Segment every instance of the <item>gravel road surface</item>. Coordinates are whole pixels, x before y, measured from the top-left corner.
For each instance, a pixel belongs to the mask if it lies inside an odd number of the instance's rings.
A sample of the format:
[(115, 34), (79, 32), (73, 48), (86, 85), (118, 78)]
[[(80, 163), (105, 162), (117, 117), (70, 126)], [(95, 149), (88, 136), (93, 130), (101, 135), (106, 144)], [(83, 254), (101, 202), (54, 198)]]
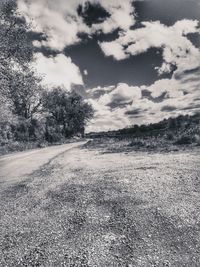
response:
[(76, 267), (81, 266), (113, 267), (122, 266), (127, 267), (140, 266), (145, 267), (156, 266), (191, 267), (200, 266), (200, 167), (199, 148), (192, 151), (165, 153), (148, 153), (140, 152), (103, 154), (100, 150), (90, 150), (79, 147), (82, 143), (78, 143), (31, 151), (0, 157), (0, 266), (4, 267), (29, 266), (72, 266)]

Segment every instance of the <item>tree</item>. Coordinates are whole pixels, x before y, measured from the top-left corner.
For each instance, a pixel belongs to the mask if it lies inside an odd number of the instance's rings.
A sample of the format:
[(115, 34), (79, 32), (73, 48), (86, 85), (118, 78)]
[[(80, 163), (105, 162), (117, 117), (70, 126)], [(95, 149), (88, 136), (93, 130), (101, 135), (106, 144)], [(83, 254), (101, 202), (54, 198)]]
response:
[(19, 14), (17, 10), (17, 4), (15, 0), (8, 0), (0, 3), (0, 99), (4, 112), (3, 111), (4, 116), (0, 116), (0, 121), (1, 127), (8, 129), (12, 129), (12, 135), (18, 140), (29, 140), (30, 135), (35, 135), (35, 131), (33, 128), (33, 124), (36, 129), (37, 124), (34, 117), (38, 112), (40, 108), (41, 102), (42, 88), (40, 84), (41, 79), (37, 75), (31, 64), (33, 59), (33, 45), (29, 35), (31, 28), (27, 23), (24, 17)]
[(19, 14), (17, 10), (17, 5), (15, 0), (3, 0), (0, 4), (0, 98), (1, 104), (0, 113), (0, 140), (8, 139), (20, 141), (33, 141), (42, 140), (46, 137), (47, 141), (54, 141), (73, 136), (78, 133), (84, 134), (84, 129), (87, 122), (93, 115), (93, 111), (90, 105), (83, 101), (82, 97), (74, 92), (68, 92), (60, 88), (57, 88), (49, 92), (42, 89), (40, 76), (39, 78), (32, 66), (34, 48), (30, 39), (29, 35), (31, 28), (27, 23), (24, 17)]
[(10, 105), (10, 109), (12, 110), (13, 114), (20, 116), (26, 119), (32, 119), (34, 114), (38, 112), (41, 104), (41, 99), (43, 90), (40, 84), (41, 78), (37, 77), (34, 71), (30, 68), (25, 69), (19, 68), (20, 69), (10, 70), (6, 80), (6, 86), (4, 86), (4, 96), (6, 96), (8, 100)]
[(32, 42), (29, 37), (28, 33), (30, 30), (30, 25), (27, 24), (25, 18), (20, 15), (17, 11), (17, 4), (15, 0), (9, 0), (1, 2), (0, 7), (0, 61), (1, 65), (6, 66), (15, 63), (23, 64), (31, 61), (33, 57), (33, 46)]
[(6, 96), (12, 111), (16, 115), (21, 116), (28, 120), (38, 109), (40, 103), (39, 96), (41, 91), (40, 80), (35, 74), (35, 71), (31, 68), (30, 63), (33, 58), (33, 46), (28, 34), (31, 26), (26, 23), (25, 18), (20, 15), (17, 11), (17, 6), (16, 1), (12, 0), (4, 1), (0, 6), (0, 17), (1, 15), (0, 24), (0, 89), (3, 95)]
[(74, 135), (79, 133), (83, 135), (84, 134), (85, 126), (88, 120), (92, 118), (94, 112), (92, 106), (86, 103), (81, 96), (74, 92), (70, 92), (60, 88), (55, 88), (51, 91), (45, 92), (43, 98), (44, 103), (43, 104), (44, 109), (47, 113), (47, 124), (52, 125), (53, 123), (57, 129), (65, 138), (70, 137)]

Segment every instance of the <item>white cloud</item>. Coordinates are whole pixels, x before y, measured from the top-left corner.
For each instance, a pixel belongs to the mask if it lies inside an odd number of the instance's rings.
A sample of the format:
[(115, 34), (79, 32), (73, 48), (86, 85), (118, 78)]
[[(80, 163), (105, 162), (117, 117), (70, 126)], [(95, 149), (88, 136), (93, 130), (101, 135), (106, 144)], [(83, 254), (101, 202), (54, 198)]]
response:
[(19, 10), (28, 18), (33, 20), (35, 26), (34, 30), (40, 32), (44, 32), (48, 37), (47, 41), (43, 41), (38, 45), (43, 45), (48, 46), (54, 49), (62, 50), (66, 45), (70, 45), (75, 43), (79, 41), (77, 34), (80, 32), (89, 32), (89, 28), (83, 22), (81, 18), (77, 15), (76, 10), (80, 1), (75, 0), (67, 2), (63, 0), (50, 1), (52, 0), (27, 0), (29, 1), (22, 0), (18, 0)]
[(40, 53), (35, 54), (35, 66), (37, 70), (38, 73), (42, 74), (43, 78), (43, 84), (47, 85), (51, 87), (58, 86), (63, 86), (67, 89), (70, 89), (72, 84), (83, 84), (82, 76), (81, 76), (79, 68), (73, 63), (70, 57), (67, 57), (62, 54), (56, 56), (56, 57), (52, 58), (48, 58), (44, 56)]
[(166, 96), (172, 98), (177, 97), (181, 95), (183, 95), (182, 89), (180, 88), (180, 84), (174, 79), (162, 79), (155, 82), (155, 83), (145, 88), (150, 92), (151, 92), (152, 97), (155, 98), (159, 97), (164, 93), (166, 93)]
[[(142, 110), (146, 110), (146, 115), (148, 115), (146, 121), (147, 123), (149, 120), (149, 116), (152, 117), (150, 121), (158, 121), (159, 119), (167, 116), (168, 117), (172, 115), (184, 114), (187, 109), (192, 111), (196, 109), (196, 104), (200, 104), (200, 89), (200, 83), (199, 79), (195, 79), (200, 75), (200, 72), (196, 70), (194, 74), (189, 73), (184, 75), (181, 79), (176, 79), (176, 72), (171, 79), (162, 79), (157, 81), (150, 86), (145, 88), (150, 92), (151, 92), (151, 96), (155, 98), (160, 97), (164, 92), (165, 94), (164, 99), (160, 102), (153, 102), (149, 100), (144, 106), (142, 102), (138, 101), (137, 105), (138, 104)], [(171, 112), (167, 111), (162, 113), (162, 108), (166, 106), (174, 107), (174, 111)], [(155, 113), (151, 116), (150, 113)], [(145, 116), (145, 111), (143, 115)], [(187, 78), (187, 83), (186, 81)]]
[[(104, 91), (104, 94), (98, 99), (90, 99), (88, 100), (94, 107), (96, 111), (94, 119), (88, 126), (87, 131), (93, 131), (112, 130), (127, 127), (128, 125), (139, 124), (139, 125), (143, 124), (154, 123), (172, 116), (177, 116), (181, 114), (193, 114), (197, 111), (200, 111), (200, 82), (199, 78), (200, 72), (200, 68), (189, 72), (185, 72), (176, 71), (171, 79), (162, 79), (149, 86), (143, 86), (139, 87), (129, 86), (126, 84), (120, 84), (115, 87), (98, 88), (98, 90)], [(151, 98), (141, 96), (141, 91), (145, 90), (148, 90), (151, 94)], [(116, 102), (119, 105), (111, 105)], [(91, 92), (96, 92), (96, 88)], [(160, 97), (160, 101), (156, 100)]]
[(88, 72), (86, 68), (84, 71), (84, 75), (87, 76), (88, 74)]
[[(200, 83), (199, 78), (200, 74), (199, 70), (188, 72), (185, 71), (196, 69), (200, 66), (200, 52), (187, 37), (187, 33), (199, 33), (198, 22), (191, 20), (182, 20), (177, 22), (172, 26), (168, 27), (162, 24), (158, 21), (154, 22), (143, 22), (142, 28), (131, 30), (131, 26), (135, 24), (134, 15), (134, 8), (131, 0), (90, 0), (89, 2), (93, 4), (100, 4), (111, 16), (101, 23), (88, 27), (77, 13), (77, 9), (80, 4), (85, 5), (88, 0), (18, 0), (20, 11), (25, 14), (29, 19), (33, 18), (36, 31), (45, 33), (48, 37), (47, 41), (35, 42), (36, 47), (42, 45), (62, 51), (64, 47), (80, 41), (78, 37), (79, 33), (85, 33), (89, 36), (98, 31), (105, 33), (109, 33), (119, 28), (121, 30), (119, 38), (111, 42), (106, 42), (98, 43), (106, 56), (112, 56), (117, 60), (123, 60), (130, 56), (140, 54), (145, 52), (151, 48), (161, 48), (163, 51), (163, 64), (157, 68), (159, 74), (170, 72), (173, 66), (178, 67), (171, 79), (162, 79), (149, 86), (136, 87), (121, 83), (116, 86), (100, 87), (92, 89), (88, 94), (90, 98), (88, 101), (93, 104), (96, 111), (95, 117), (88, 127), (87, 131), (97, 131), (122, 128), (135, 123), (141, 124), (159, 121), (165, 117), (173, 116), (186, 113), (193, 112), (199, 103), (200, 95)], [(60, 85), (70, 89), (72, 84), (84, 84), (79, 69), (72, 61), (72, 59), (61, 54), (54, 58), (47, 58), (39, 53), (36, 56), (36, 67), (39, 73), (45, 74), (44, 83), (51, 86), (56, 86)], [(151, 98), (146, 98), (142, 97), (142, 90), (148, 90), (151, 94)], [(152, 98), (158, 98), (162, 100), (153, 101)], [(87, 69), (82, 73), (87, 76)]]
[(198, 28), (198, 24), (200, 23), (196, 20), (192, 20), (184, 19), (180, 21), (178, 21), (176, 22), (173, 27), (178, 33), (182, 35), (186, 35), (190, 33), (195, 33), (199, 31)]
[(99, 131), (104, 131), (122, 128), (126, 125), (129, 125), (130, 123), (128, 116), (124, 116), (124, 109), (122, 108), (118, 108), (113, 110), (109, 107), (91, 99), (87, 101), (94, 107), (95, 111), (95, 116), (92, 121), (91, 120), (89, 124), (87, 127), (86, 131), (89, 132), (94, 131), (98, 132)]
[(172, 65), (168, 63), (164, 62), (161, 66), (162, 67), (155, 67), (156, 70), (158, 70), (158, 74), (161, 75), (164, 73), (170, 73), (172, 70)]
[(19, 9), (29, 20), (32, 19), (34, 23), (36, 31), (45, 33), (48, 37), (47, 41), (38, 42), (37, 45), (41, 45), (48, 46), (54, 49), (63, 50), (65, 46), (73, 44), (80, 41), (78, 34), (81, 33), (85, 33), (89, 35), (94, 33), (97, 31), (102, 31), (105, 33), (109, 33), (118, 28), (122, 30), (127, 30), (135, 23), (133, 14), (134, 10), (131, 0), (92, 0), (88, 1), (92, 4), (99, 4), (109, 13), (110, 17), (103, 22), (98, 24), (93, 24), (91, 28), (87, 26), (77, 12), (79, 5), (83, 5), (83, 7), (87, 4), (88, 0), (56, 0), (57, 1), (49, 0), (18, 0)]
[(105, 42), (99, 43), (100, 46), (102, 50), (106, 56), (114, 56), (116, 60), (122, 60), (128, 57), (130, 56), (127, 53), (126, 55), (123, 49), (123, 46), (120, 46), (122, 45), (114, 41), (112, 42)]
[[(126, 109), (127, 111), (126, 105), (130, 105), (131, 102), (138, 101), (141, 97), (141, 88), (137, 87), (130, 86), (124, 83), (121, 83), (116, 86), (117, 87), (111, 86), (103, 88), (95, 88), (91, 90), (94, 93), (99, 90), (104, 91), (104, 95), (97, 99), (96, 100), (91, 98), (88, 100), (93, 106), (95, 110), (95, 116), (88, 126), (86, 131), (98, 131), (116, 129), (122, 128), (130, 124), (131, 122), (128, 116), (125, 115)], [(117, 107), (113, 108), (109, 105), (117, 103)], [(118, 106), (122, 105), (122, 107)]]
[(158, 21), (154, 22), (142, 22), (143, 27), (135, 30), (129, 30), (125, 32), (121, 33), (119, 38), (111, 42), (103, 42), (99, 44), (106, 56), (113, 56), (116, 60), (120, 60), (133, 55), (137, 55), (145, 52), (151, 48), (163, 48), (163, 55), (164, 63), (159, 69), (159, 73), (168, 72), (170, 71), (172, 65), (176, 65), (182, 71), (189, 68), (191, 69), (196, 67), (200, 65), (200, 53), (199, 49), (194, 46), (191, 41), (187, 38), (186, 34), (191, 33), (200, 33), (198, 26), (198, 21), (194, 20), (184, 20), (176, 22), (173, 26), (168, 27), (162, 24)]
[(113, 104), (111, 103), (115, 103), (118, 105), (129, 103), (135, 100), (136, 99), (140, 99), (141, 97), (141, 89), (138, 87), (136, 87), (130, 86), (124, 83), (119, 83), (116, 88), (110, 92), (105, 94), (99, 99), (99, 103), (106, 105)]
[(134, 26), (135, 20), (133, 15), (134, 11), (134, 8), (131, 0), (122, 0), (124, 1), (118, 0), (100, 0), (98, 1), (110, 15), (110, 18), (106, 19), (103, 23), (93, 25), (93, 31), (97, 31), (100, 30), (104, 32), (105, 33), (109, 33), (113, 31), (118, 28), (122, 30), (127, 31), (133, 24)]

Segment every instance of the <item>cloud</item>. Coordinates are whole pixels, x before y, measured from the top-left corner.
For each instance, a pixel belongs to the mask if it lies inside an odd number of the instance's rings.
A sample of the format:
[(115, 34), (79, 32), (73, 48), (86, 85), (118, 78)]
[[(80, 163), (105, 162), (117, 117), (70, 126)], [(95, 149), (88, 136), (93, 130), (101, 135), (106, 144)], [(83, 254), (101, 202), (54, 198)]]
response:
[[(80, 32), (90, 36), (100, 31), (106, 34), (119, 29), (119, 37), (113, 41), (107, 42), (100, 42), (99, 45), (106, 56), (111, 56), (120, 61), (132, 56), (147, 52), (151, 48), (157, 48), (162, 50), (163, 61), (161, 65), (156, 67), (158, 74), (169, 73), (175, 70), (171, 79), (161, 79), (148, 86), (131, 86), (125, 83), (104, 87), (98, 87), (87, 91), (87, 101), (93, 105), (96, 111), (94, 118), (88, 126), (87, 131), (97, 131), (122, 128), (129, 125), (155, 122), (167, 117), (174, 116), (181, 114), (191, 114), (200, 109), (200, 79), (200, 50), (192, 44), (187, 35), (191, 33), (200, 33), (198, 21), (194, 20), (185, 20), (177, 21), (174, 25), (170, 26), (163, 25), (158, 21), (142, 22), (141, 28), (133, 29), (131, 27), (135, 24), (134, 1), (130, 0), (88, 0), (93, 5), (99, 5), (105, 10), (108, 15), (98, 23), (91, 23), (88, 25), (81, 14), (77, 12), (78, 7), (82, 6), (84, 12), (87, 12), (87, 0), (18, 0), (19, 10), (29, 19), (33, 19), (34, 25), (34, 31), (44, 34), (47, 38), (38, 39), (34, 44), (39, 47), (43, 46), (47, 49), (62, 51), (66, 47), (81, 41)], [(73, 84), (83, 84), (82, 76), (78, 67), (72, 61), (70, 57), (59, 54), (55, 57), (47, 58), (40, 53), (36, 53), (36, 67), (39, 73), (45, 74), (44, 83), (51, 86), (56, 86), (60, 85), (70, 89)], [(87, 76), (87, 70), (83, 70), (83, 75)]]
[(101, 4), (104, 9), (110, 14), (110, 17), (103, 22), (102, 23), (93, 25), (93, 31), (96, 31), (101, 30), (104, 34), (112, 32), (116, 29), (118, 28), (124, 31), (127, 31), (131, 26), (135, 24), (135, 20), (133, 15), (134, 13), (134, 8), (131, 0), (122, 0), (124, 1), (118, 0), (98, 0), (99, 4)]
[[(133, 14), (134, 10), (131, 0), (126, 0), (122, 1), (118, 0), (70, 0), (64, 1), (66, 0), (18, 0), (19, 11), (26, 15), (27, 19), (31, 20), (32, 19), (35, 26), (34, 30), (38, 32), (42, 32), (46, 34), (48, 40), (43, 40), (35, 42), (35, 46), (47, 46), (60, 51), (64, 49), (66, 46), (74, 44), (80, 41), (79, 34), (84, 33), (90, 35), (98, 31), (101, 31), (108, 34), (118, 28), (125, 31), (129, 29), (135, 22)], [(86, 24), (81, 16), (77, 12), (79, 5), (86, 7), (88, 2), (94, 5), (99, 4), (108, 12), (109, 16), (102, 23), (94, 24), (90, 27)]]
[(63, 86), (67, 89), (70, 89), (73, 84), (82, 85), (83, 83), (82, 77), (79, 69), (72, 61), (70, 57), (68, 57), (64, 56), (66, 55), (60, 54), (53, 58), (53, 57), (48, 58), (44, 56), (40, 53), (35, 54), (35, 67), (38, 73), (42, 75), (44, 77), (43, 80), (43, 84), (47, 85), (51, 87), (58, 86)]
[(165, 105), (167, 106), (163, 106), (161, 109), (161, 111), (164, 111), (169, 112), (173, 111), (177, 109), (175, 106), (171, 105)]
[(162, 79), (155, 82), (155, 83), (147, 87), (144, 88), (150, 92), (151, 92), (151, 96), (154, 98), (158, 98), (159, 97), (164, 93), (165, 93), (166, 97), (171, 98), (176, 98), (182, 96), (183, 94), (182, 88), (180, 88), (180, 84), (174, 79)]
[[(115, 86), (100, 88), (96, 88), (90, 91), (97, 93), (97, 97), (90, 96), (97, 112), (92, 122), (88, 127), (87, 131), (113, 130), (129, 126), (127, 125), (152, 123), (157, 122), (165, 118), (174, 117), (183, 114), (193, 114), (200, 110), (200, 52), (187, 38), (186, 34), (199, 31), (197, 21), (192, 21), (184, 20), (176, 23), (170, 27), (160, 24), (160, 22), (152, 22), (144, 23), (143, 28), (135, 30), (129, 30), (125, 33), (121, 34), (119, 38), (111, 42), (103, 42), (100, 45), (107, 57), (113, 55), (117, 60), (121, 60), (130, 56), (139, 54), (145, 52), (150, 48), (154, 47), (163, 49), (163, 57), (164, 61), (161, 67), (158, 69), (161, 75), (164, 72), (170, 73), (174, 65), (176, 68), (171, 79), (161, 79), (156, 81), (152, 84), (147, 86), (144, 85), (139, 87), (132, 86), (122, 83)], [(144, 92), (147, 92), (146, 96)]]
[(99, 99), (99, 103), (106, 105), (121, 105), (126, 104), (132, 102), (137, 99), (140, 99), (142, 95), (141, 93), (141, 89), (138, 87), (136, 87), (130, 86), (124, 83), (119, 83), (115, 89), (110, 92), (105, 94)]
[(113, 57), (117, 60), (122, 60), (128, 57), (129, 57), (127, 53), (126, 55), (123, 49), (123, 45), (122, 47), (121, 44), (115, 41), (111, 42), (104, 42), (100, 43), (99, 41), (99, 45), (106, 56), (115, 56)]
[[(100, 87), (89, 90), (90, 94), (88, 101), (94, 107), (95, 111), (95, 116), (88, 126), (87, 129), (88, 132), (93, 130), (98, 131), (113, 129), (118, 129), (130, 124), (130, 120), (128, 116), (125, 116), (126, 106), (131, 104), (132, 102), (137, 100), (141, 98), (141, 89), (138, 87), (134, 87), (124, 83), (121, 83), (116, 86)], [(97, 92), (105, 93), (98, 98), (93, 98)]]
[(84, 71), (83, 71), (85, 76), (88, 76), (88, 72), (86, 68)]
[[(177, 79), (177, 73), (175, 73), (171, 79), (162, 79), (157, 81), (153, 84), (149, 86), (143, 87), (144, 89), (150, 91), (152, 99), (146, 98), (139, 99), (138, 101), (132, 103), (132, 105), (127, 106), (127, 111), (132, 111), (138, 109), (140, 112), (140, 118), (136, 118), (132, 117), (133, 121), (134, 121), (140, 124), (145, 123), (157, 122), (165, 118), (169, 118), (171, 116), (177, 116), (181, 114), (193, 114), (196, 112), (200, 111), (200, 80), (195, 78), (199, 77), (200, 71), (198, 70), (193, 73), (189, 73), (184, 75), (179, 79)], [(163, 93), (163, 97), (161, 101), (154, 101), (153, 98), (156, 98), (162, 95)]]
[(128, 117), (124, 115), (124, 109), (121, 108), (113, 109), (108, 106), (102, 104), (92, 99), (89, 99), (88, 102), (94, 107), (95, 111), (95, 116), (92, 121), (90, 121), (89, 125), (88, 125), (86, 130), (87, 132), (96, 131), (96, 132), (101, 131), (105, 131), (109, 130), (122, 128), (126, 125), (130, 125), (130, 121)]
[(178, 21), (172, 26), (168, 27), (162, 24), (158, 21), (152, 22), (142, 22), (142, 27), (138, 29), (133, 30), (129, 30), (120, 34), (120, 37), (115, 40), (111, 42), (103, 42), (99, 44), (102, 50), (106, 56), (113, 56), (117, 60), (121, 60), (125, 58), (143, 53), (147, 51), (151, 48), (161, 48), (163, 51), (163, 58), (164, 62), (163, 65), (158, 68), (159, 73), (170, 72), (173, 65), (182, 71), (189, 68), (194, 68), (200, 65), (200, 53), (199, 49), (195, 47), (186, 35), (190, 33), (200, 33), (200, 30), (198, 26), (198, 21), (194, 20), (185, 20)]
[(22, 0), (18, 0), (19, 9), (27, 18), (32, 19), (35, 26), (34, 29), (36, 31), (45, 33), (47, 36), (47, 40), (40, 41), (34, 44), (38, 46), (42, 45), (50, 47), (53, 49), (62, 50), (66, 45), (70, 45), (75, 43), (79, 41), (78, 33), (82, 32), (89, 33), (89, 28), (83, 23), (82, 18), (77, 15), (76, 10), (78, 6), (80, 1), (75, 0), (71, 1), (57, 0), (58, 1), (44, 0), (27, 0), (29, 1)]
[[(114, 87), (97, 88), (93, 89), (88, 101), (93, 105), (96, 110), (94, 119), (88, 126), (87, 131), (93, 131), (112, 130), (126, 127), (135, 124), (145, 124), (157, 122), (165, 118), (174, 117), (180, 115), (193, 114), (200, 111), (200, 82), (199, 78), (200, 74), (200, 68), (199, 68), (181, 73), (176, 71), (171, 79), (162, 79), (149, 86), (136, 87), (125, 84), (120, 84)], [(93, 98), (93, 93), (101, 91), (101, 94), (99, 98)], [(149, 94), (143, 94), (144, 91), (149, 92)]]

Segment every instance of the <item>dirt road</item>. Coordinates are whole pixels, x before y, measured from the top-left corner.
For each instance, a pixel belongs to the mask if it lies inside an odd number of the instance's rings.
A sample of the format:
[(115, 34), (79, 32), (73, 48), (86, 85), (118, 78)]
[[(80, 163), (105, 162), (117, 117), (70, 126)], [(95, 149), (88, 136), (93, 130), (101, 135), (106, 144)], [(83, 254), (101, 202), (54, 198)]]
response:
[(103, 154), (99, 151), (83, 149), (74, 144), (17, 154), (0, 158), (0, 266), (98, 266), (102, 267), (119, 266), (181, 266), (200, 266), (200, 180), (199, 173), (200, 167), (199, 150), (161, 154), (156, 153), (152, 154), (142, 152)]

